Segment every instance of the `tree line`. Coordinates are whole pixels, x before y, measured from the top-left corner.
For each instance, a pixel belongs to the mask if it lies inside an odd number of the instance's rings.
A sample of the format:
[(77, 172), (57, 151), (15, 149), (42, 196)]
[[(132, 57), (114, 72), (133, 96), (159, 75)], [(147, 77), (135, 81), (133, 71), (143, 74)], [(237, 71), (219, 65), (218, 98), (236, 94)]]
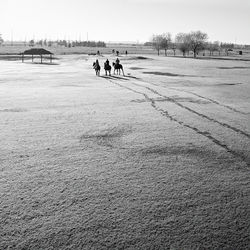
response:
[[(166, 57), (168, 50), (172, 49), (175, 57), (176, 51), (178, 48), (182, 53), (184, 57), (191, 51), (195, 58), (199, 52), (203, 51), (208, 50), (211, 56), (216, 50), (220, 54), (223, 49), (227, 55), (234, 47), (234, 43), (222, 43), (218, 41), (212, 42), (208, 42), (208, 36), (206, 33), (199, 31), (192, 31), (188, 33), (178, 33), (173, 40), (171, 33), (165, 33), (157, 35), (153, 35), (151, 40), (144, 45), (154, 46), (152, 47), (157, 50), (158, 56), (163, 49)], [(205, 52), (202, 53), (205, 55)]]
[(53, 41), (51, 40), (47, 41), (46, 39), (42, 40), (42, 39), (40, 40), (35, 42), (34, 40), (30, 40), (28, 44), (28, 45), (32, 47), (33, 46), (37, 45), (42, 46), (49, 46), (47, 47), (55, 46), (72, 47), (106, 47), (106, 46), (105, 42), (101, 41), (75, 41), (59, 40)]

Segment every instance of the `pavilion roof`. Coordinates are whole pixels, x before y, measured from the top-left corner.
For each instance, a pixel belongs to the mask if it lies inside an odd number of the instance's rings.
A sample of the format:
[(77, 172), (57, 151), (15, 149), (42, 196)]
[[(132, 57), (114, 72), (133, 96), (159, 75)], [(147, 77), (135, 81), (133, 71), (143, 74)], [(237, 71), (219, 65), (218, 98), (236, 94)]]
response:
[(52, 55), (53, 53), (49, 51), (42, 48), (34, 48), (27, 50), (20, 54), (29, 55)]

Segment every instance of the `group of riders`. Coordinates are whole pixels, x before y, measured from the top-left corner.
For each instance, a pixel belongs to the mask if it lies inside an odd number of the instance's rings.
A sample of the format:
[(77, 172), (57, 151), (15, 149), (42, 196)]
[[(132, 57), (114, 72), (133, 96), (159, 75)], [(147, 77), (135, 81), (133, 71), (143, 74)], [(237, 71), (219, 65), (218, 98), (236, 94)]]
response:
[[(119, 75), (121, 70), (124, 76), (123, 66), (120, 63), (120, 61), (118, 57), (114, 63), (113, 62), (114, 71), (114, 75), (116, 70), (118, 75), (119, 72)], [(97, 58), (96, 60), (93, 64), (93, 68), (95, 69), (96, 73), (96, 75), (100, 76), (100, 68), (101, 70), (100, 64)], [(108, 59), (107, 59), (104, 64), (104, 69), (107, 76), (107, 74), (108, 72), (110, 76), (111, 74), (111, 66)]]
[[(121, 71), (124, 76), (123, 66), (120, 63), (120, 61), (118, 57), (120, 52), (113, 49), (112, 52), (113, 56), (116, 52), (117, 59), (112, 64), (112, 65), (114, 68), (114, 75), (116, 71), (118, 75), (119, 73), (120, 75)], [(107, 74), (111, 75), (111, 66), (108, 59), (107, 59), (104, 64), (104, 68), (106, 76)], [(99, 76), (100, 74), (101, 67), (99, 62), (97, 58), (96, 60), (93, 64), (93, 68), (95, 69), (97, 75)], [(98, 49), (97, 53), (98, 57), (100, 55), (100, 51)], [(128, 55), (128, 51), (126, 49), (125, 53), (126, 57)]]
[[(118, 57), (115, 62), (117, 66), (118, 65), (120, 64), (120, 61)], [(98, 59), (96, 59), (95, 65), (100, 67), (100, 65)], [(107, 66), (110, 66), (108, 58), (105, 62), (106, 67)]]

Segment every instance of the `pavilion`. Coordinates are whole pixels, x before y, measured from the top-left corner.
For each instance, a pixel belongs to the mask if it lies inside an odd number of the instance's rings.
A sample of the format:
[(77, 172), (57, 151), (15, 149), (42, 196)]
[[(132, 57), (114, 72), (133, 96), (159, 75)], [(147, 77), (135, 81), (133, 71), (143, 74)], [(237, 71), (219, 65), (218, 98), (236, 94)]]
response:
[(34, 48), (27, 50), (22, 53), (21, 52), (22, 58), (22, 62), (24, 62), (24, 56), (27, 55), (31, 55), (32, 57), (32, 63), (34, 59), (34, 55), (37, 56), (37, 55), (40, 56), (41, 60), (41, 63), (43, 63), (43, 56), (46, 55), (50, 55), (50, 63), (52, 63), (52, 59), (53, 59), (52, 57), (53, 53), (49, 51), (42, 48)]

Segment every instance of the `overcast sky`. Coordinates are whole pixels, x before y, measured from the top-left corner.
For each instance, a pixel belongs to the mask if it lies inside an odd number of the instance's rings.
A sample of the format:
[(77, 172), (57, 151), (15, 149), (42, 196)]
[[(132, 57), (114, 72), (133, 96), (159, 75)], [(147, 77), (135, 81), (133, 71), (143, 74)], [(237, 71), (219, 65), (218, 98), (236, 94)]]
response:
[(0, 0), (0, 32), (5, 40), (11, 39), (11, 33), (15, 40), (20, 39), (25, 39), (29, 40), (33, 38), (38, 39), (42, 38), (53, 39), (67, 39), (75, 40), (80, 38), (85, 41), (88, 35), (89, 40), (116, 41), (134, 41), (143, 42), (148, 41), (153, 34), (158, 34), (166, 32), (170, 32), (174, 36), (179, 32), (186, 32), (200, 30), (207, 33), (211, 41), (217, 40), (227, 42), (235, 42), (243, 44), (250, 44), (250, 0)]

